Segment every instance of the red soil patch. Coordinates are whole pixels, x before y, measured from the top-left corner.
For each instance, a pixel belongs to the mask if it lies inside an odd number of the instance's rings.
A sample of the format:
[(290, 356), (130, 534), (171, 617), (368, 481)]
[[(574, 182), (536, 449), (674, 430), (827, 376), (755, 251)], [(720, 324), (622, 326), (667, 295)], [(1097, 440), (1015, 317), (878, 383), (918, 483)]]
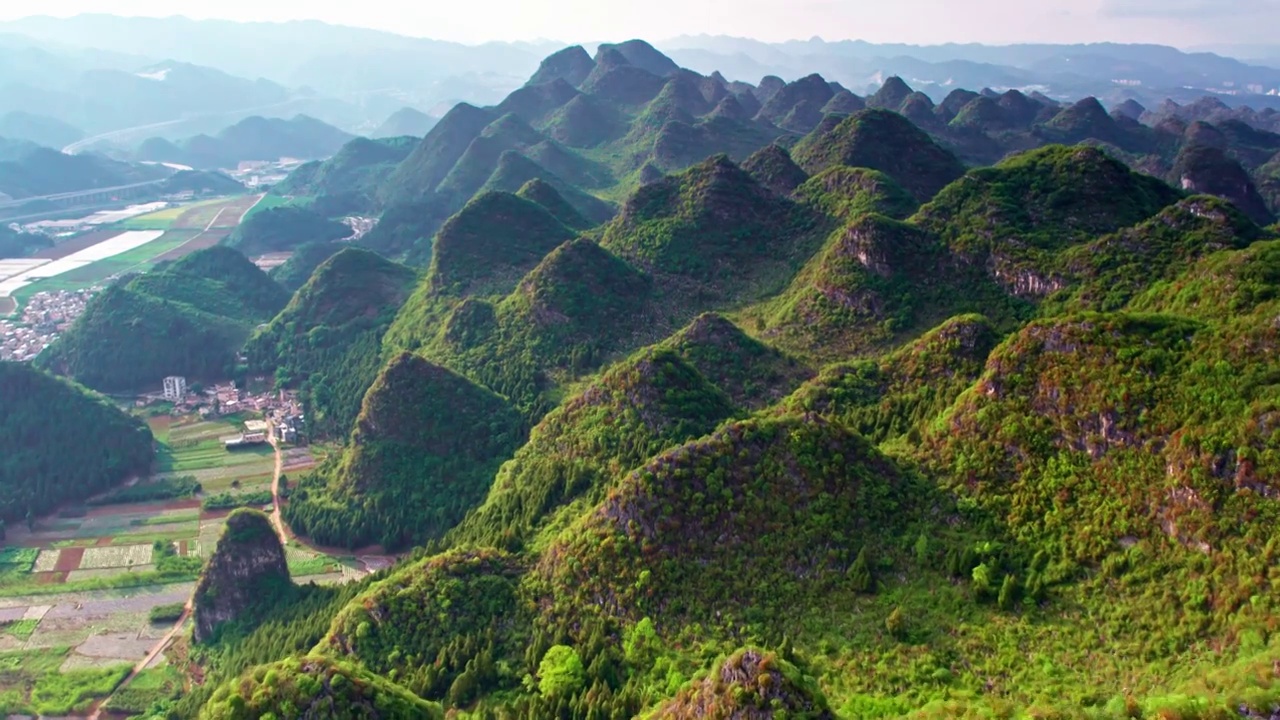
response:
[(153, 259), (152, 262), (156, 262), (179, 259), (196, 251), (215, 246), (231, 233), (229, 229), (214, 229), (200, 234), (180, 246), (169, 251)]
[(180, 540), (178, 543), (178, 555), (184, 557), (188, 555), (189, 551), (189, 540)]
[(200, 521), (213, 520), (225, 518), (233, 512), (235, 508), (211, 510), (206, 511), (202, 510), (200, 514)]
[(61, 572), (55, 571), (53, 572), (41, 572), (32, 574), (38, 584), (42, 585), (61, 584), (67, 580), (68, 572)]
[(122, 230), (100, 230), (81, 235), (36, 253), (31, 257), (41, 259), (58, 260), (122, 234)]
[(55, 572), (61, 572), (65, 573), (79, 569), (83, 556), (85, 552), (85, 548), (79, 547), (61, 549), (55, 567)]
[(158, 415), (147, 418), (147, 424), (153, 433), (167, 432), (171, 428), (173, 419), (171, 415)]
[(99, 547), (104, 547), (111, 546), (113, 541), (113, 537), (98, 537), (94, 546)]
[(196, 498), (147, 503), (122, 504), (92, 507), (87, 513), (85, 517), (91, 518), (124, 514), (146, 513), (157, 514), (165, 511), (194, 509), (200, 507), (201, 501)]

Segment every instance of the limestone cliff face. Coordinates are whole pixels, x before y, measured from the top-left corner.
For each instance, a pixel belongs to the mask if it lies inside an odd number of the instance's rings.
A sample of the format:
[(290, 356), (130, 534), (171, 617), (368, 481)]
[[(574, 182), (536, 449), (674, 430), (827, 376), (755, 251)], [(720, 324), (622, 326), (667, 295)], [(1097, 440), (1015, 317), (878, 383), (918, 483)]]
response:
[(291, 584), (284, 551), (267, 516), (260, 511), (241, 509), (229, 516), (224, 532), (197, 585), (194, 601), (195, 640), (200, 643), (213, 637), (218, 627), (225, 623), (253, 615), (265, 608), (273, 599), (281, 597)]

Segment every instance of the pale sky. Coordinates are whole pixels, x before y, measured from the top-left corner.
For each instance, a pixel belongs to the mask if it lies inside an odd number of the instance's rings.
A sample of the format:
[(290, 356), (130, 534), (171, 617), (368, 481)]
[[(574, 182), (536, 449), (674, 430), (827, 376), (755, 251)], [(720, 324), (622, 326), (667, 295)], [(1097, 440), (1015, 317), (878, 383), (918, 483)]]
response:
[(33, 13), (64, 16), (87, 12), (151, 16), (184, 15), (188, 17), (270, 21), (312, 19), (469, 43), (497, 40), (551, 39), (565, 41), (615, 40), (636, 37), (658, 40), (682, 34), (723, 34), (773, 41), (820, 36), (828, 40), (849, 39), (926, 44), (949, 42), (1078, 42), (1093, 41), (1152, 42), (1183, 47), (1212, 43), (1273, 43), (1280, 20), (1280, 0), (624, 0), (274, 0), (44, 0), (37, 4), (6, 0), (0, 4), (0, 20), (14, 19)]

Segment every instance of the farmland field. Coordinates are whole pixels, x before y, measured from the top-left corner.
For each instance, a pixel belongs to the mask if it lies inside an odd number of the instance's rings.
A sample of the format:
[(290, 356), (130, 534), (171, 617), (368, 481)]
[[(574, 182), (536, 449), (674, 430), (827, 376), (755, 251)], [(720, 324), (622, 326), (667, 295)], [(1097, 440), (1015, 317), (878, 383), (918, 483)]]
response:
[(196, 234), (190, 231), (181, 230), (165, 232), (151, 241), (117, 255), (85, 264), (53, 277), (43, 278), (20, 288), (13, 293), (14, 300), (21, 305), (37, 292), (56, 291), (75, 291), (101, 283), (113, 276), (132, 271), (141, 271), (149, 268), (158, 258), (189, 242)]
[(0, 295), (11, 296), (17, 291), (42, 279), (57, 277), (133, 250), (156, 240), (164, 234), (160, 231), (126, 231), (115, 235), (94, 245), (56, 260), (52, 260), (39, 266), (0, 281)]
[[(230, 234), (261, 196), (247, 195), (212, 200), (141, 216), (115, 224), (112, 229), (86, 233), (42, 252), (34, 257), (52, 261), (38, 269), (41, 273), (64, 268), (63, 272), (53, 277), (43, 277), (27, 284), (11, 282), (8, 290), (0, 287), (0, 316), (21, 307), (34, 294), (46, 291), (73, 291), (93, 286), (119, 274), (146, 271), (159, 262), (175, 260), (198, 250), (216, 245)], [(122, 246), (128, 247), (117, 255), (109, 255), (110, 251)], [(137, 223), (146, 218), (155, 219), (144, 227)], [(146, 236), (142, 233), (151, 233), (147, 242), (141, 242)], [(131, 240), (115, 239), (122, 236)]]
[(121, 230), (115, 229), (109, 230), (99, 230), (82, 234), (61, 242), (56, 243), (53, 247), (44, 249), (32, 256), (34, 258), (53, 260), (61, 259), (78, 252), (86, 249), (120, 234)]
[[(203, 510), (201, 503), (214, 495), (270, 492), (275, 453), (269, 446), (229, 453), (219, 439), (242, 431), (245, 415), (206, 420), (193, 416), (155, 415), (146, 419), (161, 449), (155, 475), (125, 488), (131, 492), (154, 485), (191, 489), (187, 477), (194, 476), (202, 486), (197, 496), (171, 497), (130, 503), (94, 504), (34, 521), (34, 530), (19, 522), (8, 528), (6, 546), (0, 549), (0, 716), (38, 713), (83, 716), (88, 706), (110, 695), (108, 709), (121, 714), (142, 709), (152, 700), (182, 692), (182, 678), (163, 652), (123, 690), (110, 694), (122, 676), (162, 642), (174, 626), (173, 621), (151, 621), (152, 608), (185, 604), (201, 566), (217, 546), (229, 510)], [(294, 541), (285, 548), (288, 565), (295, 582), (344, 583), (365, 575), (370, 565), (357, 557), (329, 555)], [(310, 448), (290, 448), (285, 454), (286, 468), (314, 464)]]
[(139, 216), (122, 221), (118, 226), (130, 229), (159, 229), (166, 230), (184, 215), (189, 213), (198, 208), (213, 205), (221, 205), (227, 202), (227, 198), (216, 198), (190, 204), (173, 207)]
[(224, 199), (218, 202), (204, 203), (192, 206), (173, 221), (173, 227), (200, 230), (236, 227), (249, 210), (257, 204), (262, 195), (248, 195)]
[[(259, 476), (265, 475), (265, 484), (269, 487), (271, 473), (274, 467), (274, 454), (272, 448), (265, 444), (232, 452), (226, 450), (221, 438), (238, 434), (244, 430), (239, 423), (222, 420), (216, 421), (188, 420), (168, 427), (168, 436), (161, 444), (156, 464), (156, 472), (163, 475), (184, 475), (196, 473), (197, 478), (233, 480), (240, 477)], [(213, 470), (218, 472), (199, 472)]]

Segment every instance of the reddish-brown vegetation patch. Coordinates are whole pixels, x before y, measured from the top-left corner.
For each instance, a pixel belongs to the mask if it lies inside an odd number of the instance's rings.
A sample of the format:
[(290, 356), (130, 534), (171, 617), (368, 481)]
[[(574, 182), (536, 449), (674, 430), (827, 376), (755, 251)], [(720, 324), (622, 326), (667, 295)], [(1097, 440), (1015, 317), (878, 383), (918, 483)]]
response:
[(60, 572), (64, 573), (64, 579), (67, 572), (79, 569), (85, 550), (82, 546), (62, 549), (55, 565), (55, 572)]
[(31, 573), (39, 585), (61, 584), (65, 582), (69, 573), (64, 571), (55, 571), (51, 572)]
[(78, 236), (57, 244), (53, 247), (45, 249), (33, 255), (32, 258), (58, 260), (122, 234), (122, 230), (100, 230)]

